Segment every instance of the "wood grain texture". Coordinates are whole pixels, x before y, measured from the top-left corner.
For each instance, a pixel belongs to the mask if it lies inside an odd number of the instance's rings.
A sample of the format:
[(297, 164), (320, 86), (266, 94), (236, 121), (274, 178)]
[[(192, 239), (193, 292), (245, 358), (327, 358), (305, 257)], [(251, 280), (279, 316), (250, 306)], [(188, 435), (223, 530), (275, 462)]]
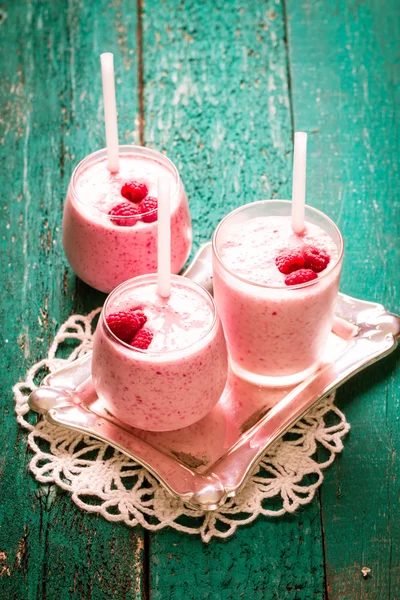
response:
[(46, 354), (55, 331), (70, 313), (93, 308), (103, 301), (103, 296), (76, 282), (65, 260), (61, 243), (62, 207), (72, 167), (86, 154), (104, 145), (99, 54), (103, 50), (115, 51), (117, 77), (124, 77), (124, 87), (118, 85), (117, 92), (122, 109), (120, 115), (122, 136), (132, 140), (137, 115), (136, 74), (136, 5), (124, 9), (121, 1), (86, 3), (76, 1), (17, 1), (8, 3), (0, 14), (2, 65), (0, 156), (2, 170), (0, 234), (1, 246), (1, 345), (0, 368), (2, 385), (0, 423), (2, 434), (0, 497), (0, 598), (21, 600), (67, 599), (72, 598), (96, 599), (119, 598), (142, 598), (143, 533), (85, 513), (76, 508), (68, 494), (61, 493), (56, 487), (37, 485), (27, 468), (30, 454), (26, 447), (26, 434), (16, 425), (11, 388), (22, 377), (28, 367)]
[[(399, 148), (400, 4), (394, 0), (381, 3), (370, 0), (355, 2), (340, 0), (336, 2), (319, 1), (308, 4), (287, 0), (287, 8), (294, 119), (296, 128), (311, 131), (309, 162), (309, 197), (312, 203), (332, 216), (342, 230), (345, 239), (346, 253), (341, 287), (345, 293), (380, 302), (399, 313), (400, 265), (400, 220), (398, 152)], [(399, 403), (399, 352), (363, 373), (343, 387), (338, 394), (338, 403), (344, 410), (352, 428), (344, 453), (327, 473), (321, 491), (327, 572), (328, 597), (333, 600), (388, 600), (400, 598), (400, 507), (399, 503), (400, 449)], [(365, 580), (360, 570), (365, 566), (372, 570)]]
[(205, 3), (194, 0), (185, 3), (169, 0), (161, 5), (154, 1), (146, 1), (143, 12), (143, 54), (144, 66), (145, 144), (163, 149), (176, 163), (187, 189), (192, 213), (195, 245), (209, 239), (218, 221), (231, 209), (247, 201), (271, 197), (286, 197), (290, 189), (288, 183), (292, 135), (287, 84), (287, 68), (283, 21), (281, 6), (274, 2), (250, 3), (249, 7), (238, 1)]
[[(142, 32), (134, 0), (53, 0), (15, 0), (0, 8), (0, 46), (4, 57), (0, 105), (0, 158), (2, 170), (0, 217), (1, 298), (0, 307), (1, 380), (0, 419), (3, 446), (0, 458), (0, 597), (18, 600), (136, 598), (185, 598), (285, 600), (394, 600), (400, 597), (399, 432), (399, 382), (398, 355), (383, 361), (346, 385), (337, 397), (353, 427), (344, 452), (326, 474), (319, 498), (297, 514), (274, 520), (261, 518), (226, 541), (216, 540), (205, 546), (199, 539), (167, 530), (149, 535), (80, 511), (66, 494), (52, 486), (37, 485), (29, 473), (25, 434), (16, 426), (11, 388), (29, 366), (45, 354), (57, 328), (74, 311), (88, 312), (105, 298), (76, 280), (66, 262), (61, 245), (61, 213), (69, 177), (75, 164), (88, 153), (104, 145), (99, 53), (108, 50), (115, 54), (121, 141), (139, 141), (164, 150), (179, 168), (191, 202), (196, 247), (208, 239), (223, 214), (245, 202), (268, 197), (288, 197), (290, 189), (293, 110), (295, 128), (309, 131), (309, 202), (332, 216), (343, 231), (347, 248), (342, 284), (344, 292), (381, 302), (399, 313), (399, 176), (397, 159), (399, 134), (399, 3), (395, 1), (316, 0), (308, 3), (286, 0), (285, 12), (280, 1), (147, 1), (141, 6)], [(143, 65), (140, 60), (137, 33), (143, 42)], [(361, 567), (371, 567), (371, 574), (363, 580)], [(289, 64), (285, 39), (288, 30)]]
[[(245, 202), (268, 197), (288, 197), (291, 162), (292, 133), (287, 80), (287, 65), (282, 8), (277, 2), (222, 2), (205, 3), (192, 0), (184, 3), (173, 0), (161, 3), (146, 0), (143, 10), (143, 55), (145, 126), (144, 132), (146, 144), (162, 148), (176, 162), (187, 190), (193, 218), (195, 246), (209, 239), (219, 220), (230, 210)], [(151, 598), (158, 600), (169, 598), (206, 599), (250, 598), (267, 600), (322, 599), (324, 595), (324, 576), (319, 507), (316, 501), (295, 517), (274, 520), (260, 519), (249, 527), (239, 529), (233, 538), (204, 545), (199, 539), (169, 530), (150, 535), (150, 580)]]
[(320, 515), (318, 502), (314, 502), (294, 516), (271, 519), (260, 518), (252, 525), (240, 529), (228, 540), (213, 540), (206, 546), (197, 538), (165, 530), (150, 537), (150, 580), (151, 598), (157, 600), (176, 598), (211, 600), (249, 599), (254, 600), (324, 599), (324, 575), (320, 526)]

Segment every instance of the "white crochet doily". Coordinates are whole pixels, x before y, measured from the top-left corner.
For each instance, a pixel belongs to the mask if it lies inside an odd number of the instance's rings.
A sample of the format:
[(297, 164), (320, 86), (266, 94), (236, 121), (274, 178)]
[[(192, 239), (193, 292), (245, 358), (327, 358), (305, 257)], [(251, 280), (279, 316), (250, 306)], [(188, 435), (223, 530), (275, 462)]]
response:
[(331, 464), (343, 447), (342, 439), (350, 428), (343, 413), (334, 405), (332, 397), (323, 400), (282, 439), (271, 448), (261, 461), (259, 467), (238, 498), (228, 500), (222, 508), (213, 512), (195, 511), (172, 497), (147, 470), (114, 449), (90, 437), (51, 425), (30, 411), (27, 401), (29, 394), (46, 374), (83, 355), (91, 350), (94, 325), (101, 309), (96, 309), (86, 316), (72, 315), (60, 328), (46, 358), (33, 366), (28, 372), (25, 381), (14, 385), (17, 419), (20, 425), (29, 431), (28, 443), (33, 455), (29, 466), (37, 481), (54, 484), (71, 493), (73, 501), (82, 509), (99, 513), (108, 521), (123, 521), (130, 526), (140, 525), (153, 531), (168, 527), (191, 534), (198, 534), (206, 543), (213, 537), (227, 537), (232, 535), (239, 526), (250, 523), (260, 515), (277, 517), (297, 510), (300, 506), (311, 502), (323, 479), (323, 470)]

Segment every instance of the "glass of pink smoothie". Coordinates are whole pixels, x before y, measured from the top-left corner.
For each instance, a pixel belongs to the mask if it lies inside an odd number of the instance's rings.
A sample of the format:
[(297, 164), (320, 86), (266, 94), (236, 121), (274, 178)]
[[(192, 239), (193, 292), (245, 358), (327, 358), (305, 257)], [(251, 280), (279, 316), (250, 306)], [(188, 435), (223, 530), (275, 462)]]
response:
[(339, 230), (329, 218), (318, 210), (306, 206), (305, 215), (306, 227), (302, 235), (294, 234), (291, 227), (291, 202), (282, 200), (267, 200), (245, 205), (227, 215), (214, 232), (213, 242), (214, 296), (223, 325), (232, 367), (237, 375), (254, 383), (270, 386), (286, 386), (300, 382), (317, 369), (321, 361), (332, 325), (343, 257), (343, 241)]
[[(178, 273), (184, 265), (190, 253), (192, 237), (191, 222), (187, 199), (183, 185), (175, 165), (161, 153), (144, 147), (126, 145), (119, 147), (120, 167), (118, 173), (111, 173), (107, 167), (107, 151), (103, 149), (86, 157), (74, 170), (68, 189), (63, 218), (63, 243), (66, 256), (74, 272), (86, 283), (103, 292), (109, 292), (121, 283), (135, 276), (157, 272), (157, 181), (159, 176), (168, 176), (171, 181), (171, 229), (172, 233), (171, 268), (173, 273)], [(132, 196), (129, 191), (131, 183), (139, 194)], [(122, 192), (124, 185), (128, 192)]]
[(171, 275), (171, 296), (162, 299), (157, 290), (157, 276), (150, 274), (127, 281), (112, 292), (106, 300), (94, 338), (92, 369), (93, 382), (98, 395), (105, 400), (111, 413), (120, 420), (132, 426), (149, 431), (165, 431), (183, 428), (202, 419), (217, 403), (224, 389), (227, 377), (227, 351), (221, 323), (212, 297), (200, 286), (187, 278)]

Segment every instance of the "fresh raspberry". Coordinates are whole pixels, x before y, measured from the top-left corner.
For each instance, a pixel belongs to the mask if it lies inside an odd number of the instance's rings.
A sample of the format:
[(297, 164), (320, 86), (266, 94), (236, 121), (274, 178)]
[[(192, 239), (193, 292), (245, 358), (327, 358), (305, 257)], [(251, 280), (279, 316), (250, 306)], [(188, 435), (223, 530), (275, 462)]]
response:
[(109, 328), (116, 337), (125, 342), (129, 342), (146, 322), (147, 318), (141, 311), (135, 311), (130, 310), (126, 311), (121, 311), (107, 316), (106, 321)]
[(135, 309), (130, 311), (131, 312), (138, 318), (140, 324), (139, 327), (140, 328), (146, 323), (147, 319), (146, 315), (140, 310), (137, 310)]
[(321, 249), (317, 248), (313, 246), (305, 246), (303, 249), (303, 254), (305, 261), (304, 265), (306, 269), (311, 269), (315, 272), (318, 273), (322, 271), (326, 268), (330, 261), (330, 257), (328, 253)]
[(304, 283), (315, 279), (319, 277), (313, 270), (309, 269), (302, 268), (290, 274), (285, 277), (285, 283), (287, 286), (303, 284)]
[(141, 202), (148, 194), (148, 189), (146, 184), (135, 181), (130, 182), (126, 183), (122, 186), (121, 191), (121, 195), (128, 200), (137, 203)]
[(300, 250), (294, 249), (283, 250), (275, 259), (276, 265), (279, 271), (284, 274), (289, 274), (296, 270), (301, 269), (304, 265), (305, 260)]
[[(157, 214), (158, 202), (156, 198), (148, 196), (140, 203), (140, 211), (143, 215), (142, 218), (143, 222), (149, 223), (157, 221), (158, 216)], [(143, 214), (148, 212), (150, 214)]]
[(122, 217), (120, 218), (112, 218), (111, 220), (115, 225), (122, 226), (134, 226), (140, 218), (140, 210), (138, 206), (124, 202), (119, 204), (111, 209), (108, 214), (112, 216)]
[(130, 342), (131, 346), (138, 349), (144, 350), (148, 349), (149, 346), (153, 338), (153, 334), (150, 330), (146, 329), (141, 329)]

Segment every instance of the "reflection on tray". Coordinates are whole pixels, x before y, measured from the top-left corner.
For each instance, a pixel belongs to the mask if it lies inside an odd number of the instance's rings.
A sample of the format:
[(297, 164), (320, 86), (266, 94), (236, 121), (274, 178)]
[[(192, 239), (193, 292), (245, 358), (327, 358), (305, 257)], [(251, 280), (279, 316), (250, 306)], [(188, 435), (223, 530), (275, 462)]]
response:
[[(220, 400), (213, 410), (201, 420), (190, 426), (176, 431), (162, 432), (151, 432), (134, 428), (120, 421), (110, 413), (105, 402), (94, 394), (93, 401), (84, 404), (94, 413), (113, 422), (126, 431), (145, 442), (155, 449), (177, 460), (183, 465), (200, 474), (206, 472), (240, 440), (242, 435), (246, 433), (262, 419), (269, 411), (273, 407), (289, 393), (295, 386), (283, 388), (265, 388), (248, 382), (238, 377), (234, 372), (230, 370), (226, 387)], [(331, 334), (326, 352), (326, 361), (332, 360), (346, 347), (346, 342), (335, 335)]]
[(108, 411), (104, 401), (96, 397), (92, 403), (86, 403), (87, 408), (96, 414), (111, 421), (161, 452), (179, 460), (182, 464), (199, 473), (204, 473), (219, 459), (240, 439), (241, 435), (249, 430), (253, 426), (280, 400), (293, 388), (263, 388), (244, 381), (230, 371), (226, 387), (219, 402), (210, 413), (201, 420), (190, 426), (176, 431), (162, 432), (155, 432), (145, 431), (128, 426), (117, 419)]

